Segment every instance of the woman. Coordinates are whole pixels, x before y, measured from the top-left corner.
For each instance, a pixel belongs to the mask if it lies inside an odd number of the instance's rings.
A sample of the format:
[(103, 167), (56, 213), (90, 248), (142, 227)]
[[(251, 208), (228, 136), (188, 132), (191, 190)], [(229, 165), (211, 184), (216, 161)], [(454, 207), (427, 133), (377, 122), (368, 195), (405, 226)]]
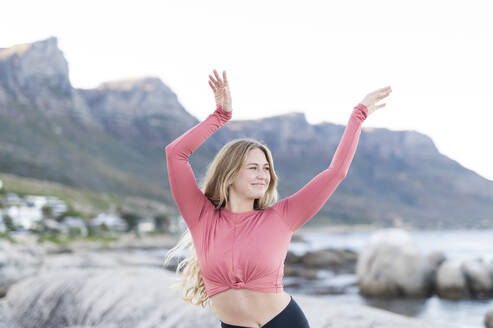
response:
[(278, 178), (275, 173), (271, 153), (267, 146), (253, 139), (247, 138), (232, 140), (222, 147), (208, 168), (203, 188), (199, 189), (188, 160), (190, 155), (213, 133), (232, 118), (232, 103), (226, 71), (222, 79), (214, 69), (214, 77), (210, 75), (209, 84), (215, 96), (216, 111), (165, 147), (170, 187), (178, 208), (188, 227), (183, 238), (168, 253), (166, 264), (183, 248), (190, 246), (191, 256), (180, 262), (175, 270), (178, 274), (183, 267), (181, 287), (184, 291), (184, 299), (187, 303), (204, 305), (208, 303), (221, 322), (221, 327), (286, 327), (300, 328), (309, 327), (308, 321), (293, 297), (283, 290), (282, 280), (284, 271), (284, 262), (292, 234), (318, 212), (346, 175), (355, 152), (361, 131), (361, 126), (366, 117), (386, 104), (376, 105), (376, 103), (390, 94), (390, 86), (370, 93), (354, 108), (330, 166), (316, 176), (296, 193), (278, 202), (277, 186)]

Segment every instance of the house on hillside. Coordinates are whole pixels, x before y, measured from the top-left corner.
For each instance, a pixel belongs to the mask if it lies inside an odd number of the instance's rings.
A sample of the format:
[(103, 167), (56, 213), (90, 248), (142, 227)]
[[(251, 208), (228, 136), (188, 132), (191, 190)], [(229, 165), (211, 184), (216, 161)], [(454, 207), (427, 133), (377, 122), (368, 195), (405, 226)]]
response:
[(156, 225), (155, 224), (154, 219), (150, 218), (143, 218), (145, 219), (140, 220), (138, 224), (137, 225), (137, 231), (140, 233), (148, 233), (153, 231), (156, 229)]
[(66, 228), (66, 232), (68, 233), (72, 232), (79, 231), (81, 236), (87, 236), (88, 234), (88, 230), (84, 221), (84, 220), (78, 217), (67, 216), (61, 221), (62, 225)]
[(127, 223), (121, 218), (115, 215), (103, 213), (99, 213), (98, 216), (89, 221), (89, 225), (97, 230), (101, 231), (105, 229), (103, 226), (107, 228), (111, 232), (125, 232), (127, 229)]
[(6, 208), (2, 210), (2, 216), (7, 215), (12, 218), (12, 222), (16, 229), (25, 230), (34, 229), (39, 227), (40, 222), (43, 218), (41, 209), (37, 208), (23, 206), (13, 206)]

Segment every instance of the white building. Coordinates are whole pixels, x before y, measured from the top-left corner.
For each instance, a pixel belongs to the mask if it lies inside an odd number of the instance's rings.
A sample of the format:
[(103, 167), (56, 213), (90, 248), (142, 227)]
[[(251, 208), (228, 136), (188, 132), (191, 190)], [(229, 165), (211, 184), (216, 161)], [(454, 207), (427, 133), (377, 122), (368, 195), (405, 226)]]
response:
[(8, 193), (7, 194), (7, 204), (10, 205), (21, 205), (22, 203), (22, 199), (15, 193), (10, 192)]
[(51, 207), (54, 217), (56, 217), (63, 213), (67, 211), (68, 207), (64, 201), (56, 197), (50, 196), (27, 195), (29, 196), (24, 197), (24, 201), (27, 206), (41, 209), (44, 205)]
[(61, 224), (55, 220), (51, 219), (47, 219), (45, 218), (42, 223), (43, 225), (43, 229), (46, 230), (53, 232), (60, 233), (67, 233), (67, 231), (68, 229)]
[(140, 220), (137, 226), (137, 229), (139, 233), (147, 233), (152, 232), (156, 228), (154, 220), (151, 218), (147, 218)]
[(62, 221), (63, 226), (67, 228), (66, 232), (68, 233), (70, 230), (75, 228), (79, 230), (82, 236), (87, 236), (88, 234), (88, 230), (84, 221), (84, 220), (78, 217), (66, 216)]
[(7, 215), (12, 218), (13, 223), (16, 228), (27, 229), (33, 229), (37, 227), (42, 219), (42, 213), (41, 209), (37, 208), (22, 206), (10, 206), (12, 207), (4, 208), (2, 212), (3, 216)]
[(45, 205), (47, 204), (47, 199), (45, 196), (41, 196), (29, 195), (24, 197), (25, 202), (27, 206), (32, 207), (40, 208), (40, 209)]
[(53, 209), (53, 214), (55, 217), (67, 211), (68, 208), (65, 202), (57, 197), (56, 197), (51, 196), (47, 197), (47, 203), (45, 203)]
[(109, 214), (104, 213), (100, 213), (98, 216), (89, 221), (90, 226), (95, 227), (100, 227), (103, 223), (107, 226), (110, 231), (121, 232), (125, 232), (127, 228), (127, 224), (124, 220), (117, 216)]

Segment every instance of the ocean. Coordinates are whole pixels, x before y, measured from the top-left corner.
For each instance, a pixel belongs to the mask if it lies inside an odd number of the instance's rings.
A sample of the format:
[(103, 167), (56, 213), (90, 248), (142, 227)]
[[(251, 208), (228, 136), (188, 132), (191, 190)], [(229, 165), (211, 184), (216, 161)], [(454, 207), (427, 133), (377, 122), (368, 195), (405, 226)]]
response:
[[(493, 310), (493, 299), (487, 300), (445, 300), (436, 296), (426, 299), (385, 299), (367, 298), (359, 295), (357, 286), (347, 289), (346, 294), (336, 295), (313, 295), (315, 296), (341, 302), (361, 304), (383, 309), (403, 315), (422, 319), (426, 321), (453, 325), (453, 327), (484, 327), (483, 321), (486, 312)], [(467, 259), (481, 258), (488, 262), (493, 262), (493, 230), (441, 230), (437, 231), (408, 231), (424, 256), (434, 251), (442, 251), (449, 260), (462, 262)], [(373, 232), (369, 231), (341, 232), (342, 233), (315, 231), (300, 232), (299, 234), (307, 243), (292, 241), (289, 249), (298, 255), (310, 250), (315, 250), (327, 248), (345, 248), (360, 252), (365, 248)], [(356, 276), (352, 274), (336, 275), (325, 273), (317, 284), (334, 286), (347, 285), (356, 281)], [(285, 288), (288, 293), (289, 288)]]

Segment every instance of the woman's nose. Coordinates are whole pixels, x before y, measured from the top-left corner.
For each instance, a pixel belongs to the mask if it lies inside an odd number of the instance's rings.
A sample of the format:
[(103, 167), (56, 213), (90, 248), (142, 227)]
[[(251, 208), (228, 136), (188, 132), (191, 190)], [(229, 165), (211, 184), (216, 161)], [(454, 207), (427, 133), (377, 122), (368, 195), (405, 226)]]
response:
[(263, 178), (264, 178), (270, 175), (270, 172), (268, 171), (257, 171), (257, 176), (259, 176)]

